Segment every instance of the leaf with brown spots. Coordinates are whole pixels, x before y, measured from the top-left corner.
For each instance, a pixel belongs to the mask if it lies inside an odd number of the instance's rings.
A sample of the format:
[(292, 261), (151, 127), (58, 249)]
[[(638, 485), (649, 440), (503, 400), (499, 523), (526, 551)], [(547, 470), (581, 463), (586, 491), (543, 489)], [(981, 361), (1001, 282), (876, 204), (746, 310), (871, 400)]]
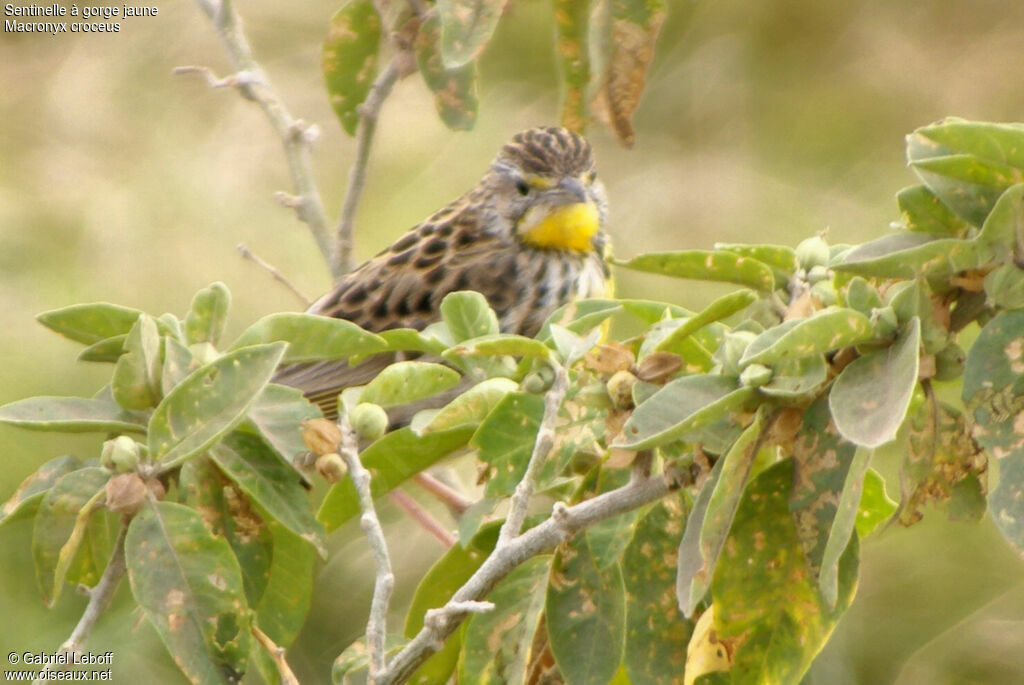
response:
[(665, 685), (682, 682), (685, 664), (686, 650), (695, 622), (683, 618), (676, 599), (675, 586), (678, 547), (687, 518), (688, 498), (684, 493), (667, 496), (648, 510), (636, 524), (635, 531), (623, 557), (622, 568), (626, 599), (626, 640), (624, 661), (631, 685)]
[(10, 522), (35, 516), (41, 501), (46, 494), (63, 475), (79, 469), (82, 465), (79, 459), (71, 455), (66, 455), (51, 460), (45, 463), (23, 481), (9, 498), (0, 508), (0, 526)]
[(593, 109), (626, 146), (632, 146), (635, 140), (632, 118), (638, 105), (646, 83), (648, 70), (653, 60), (655, 43), (666, 13), (664, 0), (612, 0), (608, 46), (609, 51), (592, 105)]
[(853, 599), (856, 584), (859, 546), (855, 536), (845, 547), (838, 564), (837, 600), (834, 608), (829, 608), (820, 595), (811, 569), (807, 566), (794, 522), (789, 510), (793, 485), (793, 463), (788, 459), (769, 467), (749, 483), (738, 508), (715, 571), (711, 586), (715, 609), (714, 624), (720, 640), (736, 645), (731, 664), (732, 682), (756, 682), (795, 683), (799, 681)]
[(349, 0), (332, 16), (330, 31), (322, 46), (322, 69), (331, 104), (345, 131), (352, 136), (356, 133), (359, 121), (358, 107), (365, 101), (377, 72), (379, 46), (381, 35), (381, 21), (371, 0)]
[(170, 502), (160, 502), (145, 509), (131, 522), (125, 542), (125, 557), (133, 596), (161, 637), (175, 662), (191, 682), (205, 684), (230, 683), (242, 678), (248, 661), (250, 611), (247, 605), (239, 565), (226, 540), (210, 533), (198, 511)]
[(453, 68), (447, 68), (443, 60), (440, 44), (441, 40), (441, 26), (436, 16), (432, 16), (422, 24), (416, 38), (416, 55), (420, 73), (429, 89), (434, 93), (436, 109), (445, 125), (454, 130), (471, 130), (475, 124), (478, 109), (477, 82), (477, 70), (475, 61), (470, 61)]
[(584, 132), (588, 120), (586, 92), (590, 76), (588, 29), (590, 17), (590, 3), (583, 0), (553, 0), (556, 27), (556, 57), (562, 82), (562, 107), (561, 122), (563, 126), (580, 133)]
[(504, 11), (506, 0), (438, 0), (437, 6), (441, 28), (441, 50), (443, 65), (446, 69), (457, 69), (477, 59), (490, 40)]
[(466, 624), (459, 666), (458, 682), (479, 685), (521, 685), (525, 680), (533, 655), (533, 642), (544, 610), (545, 594), (552, 563), (552, 555), (540, 555), (529, 560), (515, 569), (488, 594), (487, 599), (495, 604), (495, 609), (486, 613), (473, 615)]

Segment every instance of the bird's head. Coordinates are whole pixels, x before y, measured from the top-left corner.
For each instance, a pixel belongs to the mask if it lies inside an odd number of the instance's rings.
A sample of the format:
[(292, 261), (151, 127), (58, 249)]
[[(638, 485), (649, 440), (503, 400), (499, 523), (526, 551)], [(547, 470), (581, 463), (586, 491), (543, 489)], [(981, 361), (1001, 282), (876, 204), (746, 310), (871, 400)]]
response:
[(546, 127), (531, 129), (518, 134), (501, 149), (485, 179), (487, 190), (496, 201), (497, 210), (515, 227), (516, 238), (535, 248), (588, 252), (594, 250), (594, 239), (604, 225), (607, 209), (607, 202), (603, 185), (597, 178), (591, 147), (583, 137), (565, 128)]

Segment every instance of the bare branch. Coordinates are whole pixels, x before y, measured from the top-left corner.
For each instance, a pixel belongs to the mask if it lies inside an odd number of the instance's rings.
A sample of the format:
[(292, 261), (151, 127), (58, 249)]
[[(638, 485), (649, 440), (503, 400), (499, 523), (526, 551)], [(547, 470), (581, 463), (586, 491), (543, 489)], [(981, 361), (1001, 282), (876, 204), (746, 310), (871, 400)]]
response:
[(309, 307), (313, 301), (308, 298), (293, 284), (279, 270), (256, 255), (243, 243), (239, 243), (236, 248), (242, 257), (251, 261), (268, 272), (273, 278), (281, 283), (298, 298), (302, 301), (305, 307)]
[(341, 216), (336, 231), (336, 242), (335, 261), (332, 266), (332, 272), (336, 275), (350, 271), (353, 266), (353, 238), (355, 214), (364, 189), (371, 146), (380, 110), (401, 74), (400, 63), (406, 57), (400, 52), (391, 60), (372, 85), (366, 99), (358, 108), (360, 119), (356, 134), (356, 145), (355, 158), (349, 173), (348, 185), (341, 212)]
[(374, 587), (366, 633), (369, 656), (369, 684), (374, 685), (385, 668), (386, 615), (395, 580), (392, 571), (385, 538), (374, 504), (370, 484), (370, 475), (359, 459), (357, 437), (346, 414), (342, 414), (338, 423), (341, 433), (340, 454), (345, 461), (358, 496), (361, 512), (360, 525), (370, 545), (374, 558), (376, 570)]
[(457, 538), (425, 509), (410, 496), (399, 489), (389, 492), (389, 498), (424, 529), (442, 544), (446, 549), (450, 548), (457, 542)]
[(461, 516), (473, 503), (472, 501), (440, 480), (425, 472), (420, 472), (413, 477), (415, 482), (433, 495), (444, 504), (457, 516)]
[(285, 656), (285, 649), (277, 644), (253, 623), (250, 628), (252, 633), (257, 640), (267, 651), (274, 662), (280, 677), (280, 685), (299, 685), (299, 681), (287, 662)]
[[(118, 585), (126, 570), (126, 566), (124, 554), (125, 540), (128, 528), (128, 520), (124, 519), (106, 568), (97, 585), (89, 591), (89, 601), (84, 612), (69, 637), (59, 648), (59, 654), (80, 654), (84, 645), (102, 614), (106, 609)], [(46, 675), (51, 670), (48, 664), (40, 673), (34, 683), (42, 683), (47, 680)]]
[(526, 516), (529, 501), (533, 494), (537, 473), (553, 448), (555, 439), (555, 425), (559, 411), (568, 389), (569, 381), (567, 369), (560, 364), (553, 362), (555, 377), (552, 385), (545, 395), (543, 418), (539, 427), (530, 459), (523, 477), (518, 484), (511, 498), (509, 512), (500, 530), (497, 546), (501, 547), (519, 534)]
[(332, 269), (332, 276), (336, 278), (342, 273), (333, 271), (338, 262), (335, 256), (329, 233), (328, 223), (320, 195), (314, 180), (310, 148), (317, 130), (291, 116), (261, 67), (254, 58), (238, 17), (228, 0), (197, 0), (198, 4), (214, 25), (224, 45), (236, 73), (224, 79), (217, 79), (210, 70), (202, 67), (178, 68), (177, 73), (202, 73), (213, 87), (233, 86), (238, 88), (241, 94), (259, 105), (282, 141), (297, 196), (300, 200), (295, 209), (300, 219), (307, 224), (325, 260)]
[(386, 670), (373, 680), (377, 685), (394, 685), (405, 682), (420, 665), (455, 631), (467, 614), (456, 609), (466, 602), (481, 600), (501, 580), (520, 564), (570, 538), (578, 532), (600, 521), (635, 509), (664, 497), (676, 485), (660, 474), (649, 478), (635, 477), (625, 486), (569, 507), (563, 505), (544, 522), (520, 535), (494, 551), (473, 575), (439, 611), (449, 618), (426, 623), (421, 630), (394, 658)]

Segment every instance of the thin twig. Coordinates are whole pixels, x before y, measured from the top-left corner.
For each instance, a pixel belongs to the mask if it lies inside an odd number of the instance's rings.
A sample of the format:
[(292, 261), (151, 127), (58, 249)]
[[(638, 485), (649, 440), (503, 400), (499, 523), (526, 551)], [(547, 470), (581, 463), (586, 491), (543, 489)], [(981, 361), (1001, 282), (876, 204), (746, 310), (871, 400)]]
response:
[(239, 243), (236, 248), (242, 257), (251, 261), (268, 272), (274, 279), (281, 283), (298, 298), (301, 300), (306, 308), (312, 305), (313, 301), (308, 298), (286, 277), (276, 268), (251, 251), (244, 243)]
[(453, 609), (468, 601), (480, 601), (501, 580), (522, 563), (570, 538), (578, 532), (600, 521), (635, 509), (664, 497), (674, 487), (661, 474), (648, 478), (634, 478), (626, 485), (570, 507), (558, 506), (552, 516), (537, 526), (514, 538), (490, 555), (472, 577), (455, 593), (450, 601), (440, 610), (447, 620), (435, 620), (428, 624), (394, 657), (387, 669), (375, 679), (376, 685), (394, 685), (405, 682), (418, 666), (424, 662), (464, 620), (465, 614)]
[[(316, 128), (292, 117), (259, 64), (254, 58), (238, 17), (228, 0), (197, 0), (198, 4), (214, 25), (224, 45), (236, 73), (224, 79), (218, 79), (207, 69), (199, 67), (187, 67), (178, 71), (203, 73), (211, 85), (217, 87), (228, 85), (237, 87), (242, 95), (259, 105), (282, 141), (298, 199), (295, 208), (300, 220), (306, 223), (327, 263), (333, 269), (337, 263), (329, 232), (328, 223), (320, 195), (314, 180), (310, 150), (312, 142), (318, 133)], [(332, 276), (336, 278), (342, 273), (332, 271)]]
[[(125, 540), (128, 528), (128, 521), (124, 520), (105, 570), (96, 586), (89, 591), (89, 601), (84, 612), (69, 637), (59, 648), (60, 654), (79, 654), (99, 619), (107, 607), (118, 585), (126, 570), (126, 566), (124, 554)], [(50, 672), (50, 664), (40, 672), (34, 683), (42, 683), (47, 681), (46, 675)]]
[(271, 657), (278, 671), (280, 678), (280, 685), (300, 685), (299, 681), (287, 662), (285, 656), (285, 649), (277, 644), (268, 636), (254, 624), (250, 628), (253, 635), (267, 651)]
[(425, 472), (420, 472), (413, 477), (414, 481), (444, 504), (457, 516), (461, 516), (473, 504), (471, 500), (433, 476)]
[(408, 57), (400, 53), (395, 55), (373, 83), (365, 101), (357, 108), (360, 118), (356, 134), (355, 159), (350, 170), (347, 188), (336, 233), (337, 248), (332, 270), (336, 277), (351, 270), (353, 263), (353, 238), (355, 214), (365, 186), (370, 151), (381, 107), (401, 75), (400, 63)]
[(555, 377), (552, 385), (545, 395), (543, 415), (527, 467), (511, 498), (509, 511), (500, 531), (497, 545), (499, 547), (518, 536), (526, 516), (530, 498), (533, 494), (537, 474), (555, 444), (555, 422), (569, 386), (568, 372), (564, 366), (553, 362), (555, 373)]
[(389, 498), (417, 523), (442, 544), (446, 549), (450, 548), (457, 542), (457, 538), (414, 499), (403, 491), (397, 489), (389, 492)]
[(385, 642), (386, 630), (386, 616), (395, 578), (392, 571), (384, 533), (375, 509), (370, 483), (370, 475), (359, 459), (357, 437), (346, 414), (342, 414), (338, 423), (342, 435), (339, 450), (348, 467), (349, 475), (357, 492), (361, 511), (360, 525), (373, 553), (376, 570), (374, 587), (366, 632), (370, 663), (368, 683), (375, 685), (378, 676), (384, 671), (386, 664)]

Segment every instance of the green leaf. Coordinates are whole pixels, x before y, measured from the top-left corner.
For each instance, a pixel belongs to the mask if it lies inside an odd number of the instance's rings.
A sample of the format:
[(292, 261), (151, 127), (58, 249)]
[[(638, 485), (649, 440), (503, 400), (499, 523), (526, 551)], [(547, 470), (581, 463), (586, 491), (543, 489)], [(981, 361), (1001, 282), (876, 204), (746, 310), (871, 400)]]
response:
[(179, 473), (179, 489), (184, 496), (181, 501), (202, 514), (204, 522), (210, 531), (228, 542), (242, 572), (244, 590), (249, 606), (255, 606), (264, 595), (274, 552), (270, 529), (263, 517), (252, 505), (245, 494), (207, 454), (184, 463)]
[(538, 340), (548, 340), (550, 336), (550, 328), (552, 324), (561, 326), (577, 334), (582, 334), (600, 325), (612, 316), (622, 311), (625, 307), (625, 302), (610, 300), (593, 299), (574, 301), (564, 305), (551, 314), (542, 326), (537, 336)]
[(528, 560), (508, 574), (488, 595), (487, 599), (495, 604), (495, 609), (486, 613), (473, 615), (467, 623), (464, 631), (462, 656), (459, 661), (458, 682), (476, 685), (519, 685), (526, 682), (527, 667), (537, 655), (533, 653), (534, 638), (539, 626), (545, 602), (545, 593), (552, 562), (552, 555), (539, 555)]
[(604, 332), (596, 328), (586, 335), (579, 335), (568, 329), (552, 323), (548, 330), (555, 349), (565, 366), (570, 366), (579, 360), (598, 344)]
[(588, 29), (590, 18), (590, 3), (573, 0), (553, 0), (556, 34), (556, 48), (555, 53), (562, 86), (561, 121), (562, 125), (572, 130), (583, 133), (588, 119), (587, 90), (590, 79), (590, 67), (588, 41)]
[[(496, 542), (500, 522), (492, 522), (464, 546), (456, 545), (449, 549), (427, 572), (419, 582), (407, 614), (403, 632), (405, 636), (411, 639), (422, 629), (426, 612), (444, 605), (454, 594), (476, 571), (491, 552)], [(462, 631), (457, 631), (448, 638), (443, 647), (418, 668), (408, 682), (414, 685), (430, 685), (447, 682), (456, 667), (462, 645)]]
[(886, 348), (869, 353), (859, 358), (846, 367), (835, 380), (829, 395), (829, 406), (839, 433), (848, 440), (863, 447), (874, 448), (891, 441), (895, 436), (906, 415), (918, 375), (920, 335), (920, 321), (915, 317), (904, 328), (898, 339)]
[[(698, 603), (702, 600), (711, 586), (714, 573), (740, 503), (740, 499), (749, 480), (756, 476), (758, 463), (757, 457), (763, 442), (766, 408), (760, 408), (752, 421), (722, 459), (723, 464), (709, 496), (707, 508), (701, 521), (699, 544), (696, 550), (700, 555), (700, 560), (680, 558), (677, 582), (677, 594), (687, 600), (682, 606), (684, 613), (691, 617)], [(680, 554), (685, 550), (681, 543)], [(688, 546), (686, 551), (694, 551)]]
[(359, 354), (368, 354), (387, 350), (388, 345), (381, 337), (363, 330), (355, 324), (345, 320), (304, 313), (275, 313), (262, 318), (247, 329), (232, 345), (230, 349), (235, 350), (248, 346), (277, 341), (288, 342), (288, 350), (282, 359), (282, 363), (296, 363), (310, 361), (340, 359)]
[(189, 312), (184, 321), (184, 333), (189, 344), (208, 342), (216, 346), (226, 326), (227, 317), (231, 302), (231, 295), (226, 285), (220, 282), (216, 282), (197, 292), (193, 298)]
[(528, 358), (535, 358), (546, 359), (550, 357), (551, 349), (539, 340), (518, 335), (504, 334), (489, 335), (467, 340), (448, 350), (442, 355), (445, 359), (449, 359), (471, 355), (505, 355)]
[(1013, 262), (1009, 262), (995, 269), (985, 276), (984, 283), (984, 293), (991, 304), (1004, 309), (1019, 309), (1024, 308), (1024, 271)]
[(882, 301), (880, 296), (876, 289), (860, 276), (853, 276), (848, 284), (845, 296), (847, 306), (865, 315), (871, 315), (873, 309), (882, 308)]
[(169, 336), (164, 337), (164, 358), (160, 376), (161, 386), (161, 395), (165, 395), (201, 365), (189, 349), (175, 339)]
[(154, 411), (149, 423), (148, 434), (148, 446), (151, 456), (159, 461), (164, 468), (170, 468), (209, 448), (243, 420), (248, 410), (267, 384), (284, 352), (285, 345), (280, 343), (244, 347), (196, 370), (169, 392)]
[[(473, 432), (472, 428), (459, 428), (418, 436), (408, 427), (388, 433), (365, 449), (360, 455), (364, 466), (371, 472), (371, 490), (375, 498), (385, 494), (399, 485), (408, 478), (425, 469), (452, 452), (465, 446)], [(349, 478), (334, 485), (325, 497), (316, 518), (326, 525), (327, 532), (334, 531), (345, 522), (359, 514), (358, 497)]]
[(303, 626), (311, 604), (316, 562), (316, 550), (303, 539), (276, 522), (269, 522), (273, 543), (273, 555), (266, 586), (256, 610), (256, 623), (278, 646), (287, 647), (294, 641)]
[(543, 396), (521, 393), (510, 393), (503, 398), (474, 433), (469, 445), (478, 450), (478, 460), (491, 466), (491, 474), (484, 491), (488, 497), (506, 496), (511, 494), (525, 473), (526, 467), (532, 452), (544, 410), (544, 400)]
[(7, 523), (36, 516), (41, 501), (45, 495), (62, 476), (82, 468), (82, 462), (77, 458), (71, 455), (66, 455), (51, 460), (45, 463), (23, 481), (11, 496), (0, 508), (0, 527)]
[(964, 238), (969, 230), (969, 226), (955, 214), (930, 190), (923, 184), (902, 189), (896, 196), (904, 225), (909, 231), (927, 233), (955, 238)]
[(988, 497), (988, 505), (993, 519), (1002, 534), (1014, 547), (1020, 556), (1024, 559), (1024, 453), (1018, 451), (999, 460), (999, 483)]
[(74, 433), (83, 432), (146, 432), (146, 418), (144, 414), (124, 410), (113, 401), (103, 398), (55, 397), (42, 396), (17, 401), (0, 407), (0, 423), (5, 423), (32, 430)]
[(569, 685), (610, 682), (622, 660), (625, 641), (625, 593), (621, 568), (616, 563), (602, 570), (598, 566), (585, 537), (577, 537), (561, 547), (555, 557), (545, 603), (545, 616), (549, 642), (560, 671)]
[(774, 373), (770, 382), (760, 387), (760, 392), (770, 397), (787, 398), (794, 398), (804, 396), (812, 396), (827, 379), (827, 368), (824, 358), (820, 355), (776, 362), (773, 369)]
[(797, 268), (796, 254), (790, 246), (770, 245), (753, 245), (733, 243), (714, 243), (715, 250), (722, 250), (759, 261), (779, 270), (784, 274), (792, 274)]
[(304, 421), (322, 416), (320, 410), (305, 399), (300, 390), (276, 384), (269, 384), (248, 410), (247, 421), (259, 434), (285, 461), (290, 462), (295, 456), (308, 450), (302, 438), (300, 426)]
[(443, 318), (456, 343), (483, 336), (491, 336), (499, 334), (499, 325), (497, 317), (482, 294), (475, 291), (460, 291), (450, 293), (444, 297), (440, 305), (440, 311)]
[(360, 397), (360, 403), (373, 403), (385, 408), (411, 403), (427, 398), (456, 386), (461, 380), (460, 373), (442, 364), (416, 361), (405, 361), (392, 364), (384, 369), (366, 386)]
[[(45, 605), (52, 608), (58, 600), (72, 561), (76, 561), (77, 569), (72, 575), (87, 585), (95, 585), (107, 560), (92, 553), (96, 549), (105, 545), (105, 527), (100, 524), (101, 516), (97, 516), (97, 523), (90, 525), (97, 497), (101, 497), (111, 473), (99, 467), (86, 467), (66, 474), (58, 479), (43, 497), (37, 512), (33, 529), (32, 554), (38, 583)], [(86, 536), (102, 538), (81, 544)]]
[(485, 380), (458, 396), (454, 400), (434, 414), (426, 424), (421, 427), (413, 425), (413, 429), (420, 435), (460, 427), (477, 427), (502, 399), (519, 388), (518, 383), (506, 378), (493, 378)]
[(146, 314), (141, 314), (130, 331), (123, 345), (125, 353), (117, 360), (111, 384), (111, 389), (115, 400), (122, 408), (130, 410), (140, 410), (154, 407), (159, 401), (162, 395), (161, 377), (162, 367), (160, 356), (160, 337), (155, 321)]
[(622, 562), (622, 569), (626, 598), (626, 637), (624, 661), (631, 685), (665, 685), (676, 682), (684, 671), (687, 649), (694, 623), (682, 617), (675, 594), (676, 551), (686, 523), (687, 499), (682, 493), (669, 496), (657, 503), (640, 518)]
[[(699, 491), (688, 516), (678, 547), (676, 558), (676, 570), (675, 591), (676, 603), (682, 611), (684, 617), (688, 620), (692, 619), (696, 608), (704, 598), (708, 584), (704, 581), (695, 588), (693, 580), (705, 564), (701, 551), (700, 533), (703, 527), (712, 494), (720, 477), (725, 460), (720, 458), (715, 463)], [(701, 594), (694, 595), (695, 590)]]
[(714, 422), (745, 403), (756, 391), (751, 388), (738, 388), (735, 378), (711, 374), (680, 377), (667, 384), (636, 409), (624, 426), (621, 441), (614, 446), (629, 449), (643, 449), (669, 443), (688, 433)]
[(645, 254), (626, 260), (612, 260), (616, 265), (639, 271), (690, 279), (735, 283), (770, 293), (775, 287), (775, 279), (771, 267), (757, 260), (722, 250), (711, 251), (703, 250), (685, 250), (683, 251)]
[(656, 347), (656, 351), (673, 351), (683, 339), (710, 324), (726, 318), (742, 310), (757, 300), (757, 295), (752, 290), (743, 289), (726, 295), (717, 299), (699, 313), (691, 317), (661, 340)]
[(500, 19), (505, 6), (505, 0), (439, 0), (437, 5), (441, 26), (441, 43), (443, 64), (446, 69), (457, 68), (477, 59), (489, 41)]
[(355, 135), (359, 121), (358, 106), (365, 101), (377, 72), (379, 47), (381, 38), (381, 21), (371, 0), (349, 0), (332, 16), (329, 34), (322, 45), (322, 69), (330, 102), (344, 129), (349, 135)]
[[(361, 685), (368, 682), (367, 674), (369, 667), (369, 651), (363, 639), (351, 643), (335, 660), (332, 666), (331, 678), (334, 685)], [(388, 633), (384, 638), (385, 656), (388, 660), (409, 643), (403, 636)]]
[(898, 504), (887, 496), (884, 480), (878, 472), (869, 467), (866, 471), (856, 525), (856, 530), (859, 537), (864, 538), (872, 533), (896, 512)]
[(88, 346), (79, 353), (78, 361), (104, 362), (116, 362), (125, 351), (124, 346), (127, 339), (127, 333), (107, 338)]
[(978, 242), (993, 246), (997, 259), (1007, 259), (1016, 253), (1024, 242), (1024, 183), (1019, 183), (1004, 191), (987, 217), (977, 238)]
[[(456, 68), (447, 68), (442, 57), (442, 31), (440, 22), (437, 16), (429, 16), (420, 27), (416, 37), (416, 54), (419, 70), (427, 86), (434, 94), (435, 107), (445, 125), (454, 130), (471, 130), (475, 124), (479, 104), (477, 93), (477, 68), (474, 60)], [(482, 2), (494, 0), (478, 0)]]
[(295, 470), (284, 462), (255, 437), (236, 432), (225, 439), (210, 451), (210, 457), (233, 482), (242, 490), (264, 515), (267, 519), (275, 521), (310, 544), (326, 558), (326, 552), (323, 526), (311, 515), (309, 499)]
[(920, 275), (935, 278), (946, 277), (954, 273), (983, 266), (990, 258), (992, 252), (976, 241), (950, 238), (928, 233), (904, 232), (890, 234), (855, 247), (843, 253), (830, 264), (830, 268), (838, 272), (857, 274), (866, 277), (912, 279)]
[(838, 433), (830, 416), (827, 398), (821, 397), (806, 410), (793, 446), (794, 480), (789, 506), (809, 570), (816, 577), (823, 596), (831, 607), (837, 600), (837, 572), (839, 557), (846, 548), (856, 522), (865, 471), (868, 465), (870, 453), (844, 441)]
[(91, 345), (115, 336), (126, 335), (130, 330), (142, 312), (138, 310), (104, 302), (73, 305), (39, 314), (36, 318), (41, 324), (70, 339), (87, 345)]
[(250, 614), (247, 607), (239, 565), (226, 541), (211, 534), (207, 529), (199, 513), (184, 506), (168, 502), (160, 502), (145, 509), (131, 521), (125, 544), (125, 555), (132, 593), (184, 674), (193, 683), (231, 683), (241, 678), (247, 663), (250, 648), (249, 633)]
[(907, 138), (907, 160), (927, 187), (958, 215), (976, 226), (980, 226), (1003, 190), (1024, 180), (1024, 165), (1020, 160), (1024, 128), (1019, 124), (995, 124), (949, 119), (936, 124), (918, 129)]
[(769, 365), (781, 360), (796, 359), (824, 354), (828, 351), (868, 341), (874, 337), (870, 319), (854, 309), (838, 308), (822, 310), (807, 318), (794, 320), (796, 323), (767, 330), (750, 343), (740, 360), (740, 365), (760, 364)]
[(714, 626), (720, 640), (738, 645), (732, 659), (732, 682), (755, 683), (798, 683), (831, 633), (837, 621), (852, 601), (857, 579), (858, 549), (856, 538), (852, 538), (839, 561), (836, 608), (829, 608), (820, 597), (812, 574), (805, 564), (789, 507), (793, 475), (792, 463), (788, 459), (767, 469), (748, 484), (715, 570), (711, 588), (715, 607)]

